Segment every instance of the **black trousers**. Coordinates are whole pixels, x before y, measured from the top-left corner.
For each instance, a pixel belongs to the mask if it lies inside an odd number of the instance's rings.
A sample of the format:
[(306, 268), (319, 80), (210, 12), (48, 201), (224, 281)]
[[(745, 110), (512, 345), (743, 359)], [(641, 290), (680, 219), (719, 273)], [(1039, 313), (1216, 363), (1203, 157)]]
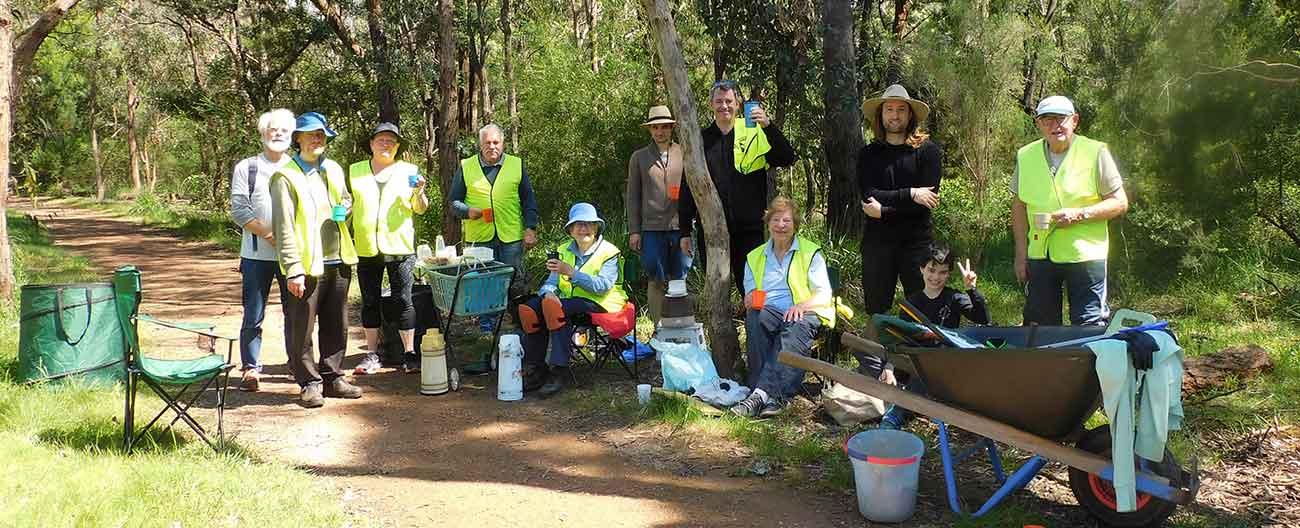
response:
[(362, 298), (361, 320), (363, 328), (374, 329), (380, 328), (383, 320), (381, 304), (383, 274), (387, 270), (390, 287), (390, 293), (396, 304), (394, 311), (397, 315), (396, 325), (399, 330), (410, 330), (415, 328), (416, 315), (412, 299), (413, 269), (416, 262), (415, 255), (408, 255), (403, 260), (388, 261), (383, 254), (372, 257), (359, 257), (357, 267), (357, 277)]
[(881, 239), (868, 234), (863, 237), (861, 245), (862, 279), (864, 306), (868, 314), (889, 313), (893, 305), (896, 283), (901, 281), (905, 297), (925, 287), (920, 272), (920, 267), (932, 242), (932, 236), (928, 235), (901, 240)]
[[(352, 274), (351, 266), (342, 264), (329, 264), (321, 277), (306, 276), (303, 297), (296, 297), (290, 293), (284, 296), (282, 303), (284, 314), (288, 365), (297, 383), (304, 387), (310, 384), (330, 381), (342, 375), (341, 365), (347, 349), (348, 311), (347, 296)], [(317, 330), (317, 339), (320, 351), (319, 362), (315, 358), (311, 332), (314, 326)]]

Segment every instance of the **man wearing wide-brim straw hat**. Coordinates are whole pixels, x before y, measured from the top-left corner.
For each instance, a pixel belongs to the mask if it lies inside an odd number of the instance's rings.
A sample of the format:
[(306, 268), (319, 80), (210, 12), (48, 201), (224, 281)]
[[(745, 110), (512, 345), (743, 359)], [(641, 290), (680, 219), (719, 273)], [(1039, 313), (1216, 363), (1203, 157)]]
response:
[[(896, 283), (902, 282), (905, 297), (923, 289), (924, 284), (919, 268), (933, 239), (932, 210), (938, 206), (942, 161), (942, 149), (924, 132), (923, 127), (930, 110), (927, 104), (911, 97), (903, 86), (894, 84), (863, 104), (864, 117), (871, 125), (874, 139), (859, 151), (857, 174), (865, 219), (861, 241), (862, 281), (865, 308), (869, 314), (886, 313), (892, 306)], [(880, 362), (866, 367), (883, 381), (893, 383), (892, 369)]]
[(1059, 95), (1045, 98), (1037, 105), (1034, 121), (1043, 138), (1019, 148), (1016, 157), (1016, 170), (1011, 182), (1013, 235), (1015, 243), (1015, 271), (1018, 279), (1026, 284), (1025, 324), (1057, 325), (1061, 323), (1063, 284), (1068, 296), (1071, 325), (1105, 325), (1110, 316), (1107, 304), (1108, 221), (1124, 214), (1129, 207), (1119, 171), (1105, 143), (1075, 133), (1080, 119), (1071, 100)]
[(676, 122), (667, 106), (651, 106), (643, 126), (647, 128), (652, 139), (651, 143), (633, 153), (629, 160), (625, 203), (627, 216), (629, 248), (640, 253), (642, 268), (647, 277), (649, 314), (653, 322), (659, 321), (667, 280), (685, 279), (692, 258), (683, 252), (680, 245), (678, 206), (684, 176), (682, 147), (674, 142), (672, 136)]

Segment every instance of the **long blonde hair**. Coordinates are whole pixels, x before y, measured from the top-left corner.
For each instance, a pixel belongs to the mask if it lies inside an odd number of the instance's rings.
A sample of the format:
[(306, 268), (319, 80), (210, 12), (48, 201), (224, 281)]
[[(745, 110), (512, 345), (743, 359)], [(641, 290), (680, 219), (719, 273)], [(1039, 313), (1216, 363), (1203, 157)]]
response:
[[(919, 148), (930, 136), (920, 125), (917, 121), (915, 112), (912, 111), (912, 107), (909, 104), (909, 120), (906, 143), (914, 148)], [(883, 105), (879, 105), (876, 109), (875, 115), (871, 125), (874, 136), (874, 141), (881, 142), (886, 141), (886, 134), (881, 123), (883, 119)]]

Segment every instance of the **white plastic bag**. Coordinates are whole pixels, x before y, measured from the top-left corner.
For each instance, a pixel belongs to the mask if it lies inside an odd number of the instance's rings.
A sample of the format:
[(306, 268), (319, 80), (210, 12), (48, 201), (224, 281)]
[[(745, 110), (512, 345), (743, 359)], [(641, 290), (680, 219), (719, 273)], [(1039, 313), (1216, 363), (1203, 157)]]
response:
[(719, 379), (709, 351), (702, 346), (691, 344), (682, 344), (652, 340), (650, 346), (659, 353), (663, 377), (663, 386), (665, 390), (683, 392), (692, 387), (701, 386)]
[(854, 390), (837, 383), (832, 383), (823, 389), (821, 396), (822, 405), (833, 419), (842, 426), (854, 426), (879, 417), (883, 415), (887, 404), (882, 400)]
[(695, 390), (693, 396), (716, 407), (731, 407), (747, 397), (751, 391), (748, 387), (729, 379), (716, 379), (706, 383), (693, 386)]

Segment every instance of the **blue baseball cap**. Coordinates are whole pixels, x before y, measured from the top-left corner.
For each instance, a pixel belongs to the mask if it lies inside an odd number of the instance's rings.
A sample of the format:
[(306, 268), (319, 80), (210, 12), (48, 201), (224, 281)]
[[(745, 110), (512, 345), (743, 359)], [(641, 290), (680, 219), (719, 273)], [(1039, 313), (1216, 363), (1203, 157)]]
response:
[(604, 220), (600, 218), (595, 207), (588, 203), (580, 202), (573, 205), (570, 209), (568, 215), (568, 221), (565, 226), (566, 232), (570, 226), (576, 222), (591, 222), (598, 223), (603, 229)]
[(1067, 116), (1074, 115), (1076, 112), (1074, 105), (1071, 100), (1064, 96), (1055, 95), (1042, 99), (1037, 106), (1035, 113), (1035, 118), (1047, 115), (1058, 115)]
[(296, 121), (295, 133), (319, 130), (323, 130), (327, 138), (332, 138), (338, 135), (336, 132), (328, 127), (326, 117), (316, 112), (306, 112), (297, 116)]

